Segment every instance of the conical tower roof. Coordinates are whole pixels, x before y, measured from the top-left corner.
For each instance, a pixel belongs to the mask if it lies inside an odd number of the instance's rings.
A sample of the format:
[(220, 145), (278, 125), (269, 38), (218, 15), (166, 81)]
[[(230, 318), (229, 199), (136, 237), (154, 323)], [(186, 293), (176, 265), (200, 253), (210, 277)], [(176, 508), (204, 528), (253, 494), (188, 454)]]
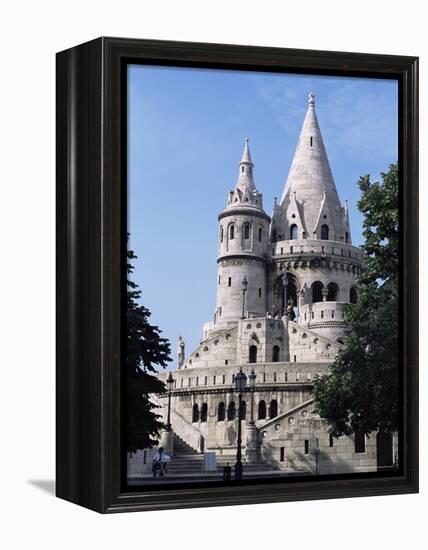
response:
[(262, 194), (258, 192), (254, 180), (253, 174), (254, 164), (251, 157), (248, 137), (245, 141), (243, 153), (239, 165), (239, 172), (237, 181), (234, 190), (229, 192), (226, 210), (239, 208), (243, 207), (263, 212), (264, 216), (268, 216), (264, 213), (263, 207)]
[(248, 191), (252, 194), (256, 189), (253, 177), (253, 172), (254, 164), (252, 160), (249, 148), (249, 140), (250, 139), (246, 138), (243, 152), (241, 160), (239, 164), (239, 173), (237, 183), (235, 189), (239, 189), (243, 192)]
[(286, 211), (295, 198), (300, 206), (304, 228), (308, 238), (313, 238), (322, 219), (328, 215), (328, 224), (330, 228), (331, 239), (334, 234), (334, 240), (339, 240), (343, 232), (343, 215), (341, 206), (325, 149), (315, 109), (315, 95), (311, 93), (308, 100), (308, 107), (294, 157), (280, 203)]

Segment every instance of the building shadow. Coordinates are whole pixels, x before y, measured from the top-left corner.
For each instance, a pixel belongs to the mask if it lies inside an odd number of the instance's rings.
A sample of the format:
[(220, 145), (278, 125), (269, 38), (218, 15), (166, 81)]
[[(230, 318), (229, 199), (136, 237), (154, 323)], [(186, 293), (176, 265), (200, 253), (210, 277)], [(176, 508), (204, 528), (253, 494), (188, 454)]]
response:
[(53, 496), (55, 496), (55, 481), (53, 480), (27, 480), (27, 483)]

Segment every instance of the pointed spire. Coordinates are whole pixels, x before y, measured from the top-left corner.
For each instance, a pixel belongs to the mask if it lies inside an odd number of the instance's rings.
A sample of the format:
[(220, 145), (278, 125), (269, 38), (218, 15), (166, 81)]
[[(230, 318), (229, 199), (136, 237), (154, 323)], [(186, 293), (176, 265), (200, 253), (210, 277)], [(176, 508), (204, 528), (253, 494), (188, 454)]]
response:
[(245, 141), (244, 148), (241, 159), (239, 163), (239, 172), (237, 182), (234, 190), (229, 193), (227, 204), (227, 208), (232, 208), (245, 206), (254, 209), (263, 211), (263, 207), (262, 194), (257, 191), (253, 176), (253, 172), (254, 164), (252, 160), (249, 148), (249, 141), (248, 137)]
[(250, 152), (249, 147), (249, 138), (246, 138), (245, 141), (244, 149), (240, 163), (241, 164), (248, 163), (254, 166), (253, 162), (252, 161)]
[(330, 238), (339, 240), (343, 230), (341, 211), (341, 207), (323, 141), (315, 109), (315, 93), (310, 93), (308, 97), (308, 107), (291, 167), (280, 203), (287, 210), (292, 200), (293, 194), (296, 193), (297, 199), (302, 206), (302, 221), (307, 235), (313, 238), (315, 233), (318, 233), (317, 227), (323, 206), (328, 209), (329, 215), (328, 225), (330, 226), (330, 235), (335, 236)]
[(244, 148), (241, 160), (239, 164), (239, 174), (237, 183), (235, 189), (239, 189), (243, 192), (247, 191), (253, 193), (256, 189), (254, 182), (253, 176), (253, 172), (254, 164), (251, 158), (249, 147), (249, 140), (247, 137), (245, 140)]

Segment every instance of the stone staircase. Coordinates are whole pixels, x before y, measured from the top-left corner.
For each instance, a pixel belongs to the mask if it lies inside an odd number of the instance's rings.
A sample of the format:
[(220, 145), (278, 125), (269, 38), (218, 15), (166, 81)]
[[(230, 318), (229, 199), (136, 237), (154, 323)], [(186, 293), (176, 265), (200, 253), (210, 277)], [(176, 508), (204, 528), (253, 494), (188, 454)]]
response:
[[(174, 455), (172, 461), (167, 465), (168, 475), (200, 474), (203, 470), (204, 457), (203, 453), (199, 453), (195, 450), (176, 434), (174, 434)], [(216, 460), (217, 466), (217, 473), (222, 475), (223, 468), (228, 463), (233, 469), (236, 461), (235, 455), (227, 456), (217, 454)], [(247, 464), (243, 459), (244, 473), (257, 474), (257, 472), (273, 470), (272, 466), (266, 463), (254, 464)]]
[(174, 433), (174, 453), (181, 456), (184, 455), (198, 455), (198, 452), (193, 448), (176, 433)]

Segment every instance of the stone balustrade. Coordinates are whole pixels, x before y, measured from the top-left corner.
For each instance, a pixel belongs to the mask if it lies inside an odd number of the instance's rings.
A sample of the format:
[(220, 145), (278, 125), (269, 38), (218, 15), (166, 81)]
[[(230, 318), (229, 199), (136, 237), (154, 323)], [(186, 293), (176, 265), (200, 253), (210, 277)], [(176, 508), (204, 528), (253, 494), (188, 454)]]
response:
[(289, 256), (296, 257), (304, 255), (309, 256), (318, 255), (327, 257), (332, 256), (337, 257), (337, 260), (344, 259), (353, 260), (358, 262), (362, 262), (362, 252), (360, 248), (348, 243), (332, 241), (314, 240), (304, 239), (306, 240), (288, 240), (278, 241), (271, 245), (271, 252), (273, 256)]

